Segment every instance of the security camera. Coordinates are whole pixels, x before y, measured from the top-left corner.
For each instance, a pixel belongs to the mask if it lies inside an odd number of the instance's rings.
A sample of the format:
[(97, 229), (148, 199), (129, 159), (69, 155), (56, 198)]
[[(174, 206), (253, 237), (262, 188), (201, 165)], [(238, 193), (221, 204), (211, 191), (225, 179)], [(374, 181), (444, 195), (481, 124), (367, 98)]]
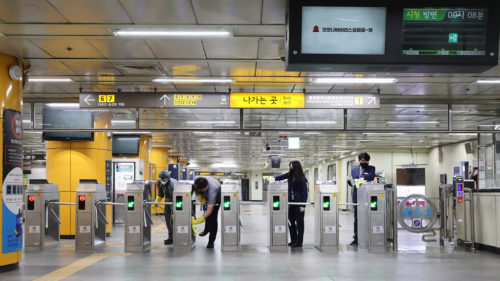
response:
[(286, 61), (286, 57), (285, 56), (281, 56), (280, 59), (283, 63), (284, 62)]
[(268, 145), (267, 143), (265, 148), (267, 152), (268, 151), (272, 149), (268, 146)]

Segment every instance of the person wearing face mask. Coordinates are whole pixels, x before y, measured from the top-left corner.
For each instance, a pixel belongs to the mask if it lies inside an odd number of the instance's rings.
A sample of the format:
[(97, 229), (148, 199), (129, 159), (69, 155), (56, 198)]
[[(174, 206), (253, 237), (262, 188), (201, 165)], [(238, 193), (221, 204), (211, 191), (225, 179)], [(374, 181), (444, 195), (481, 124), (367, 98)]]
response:
[[(351, 195), (352, 195), (352, 199), (353, 203), (357, 203), (357, 189), (362, 181), (373, 181), (375, 177), (375, 167), (369, 165), (370, 157), (369, 153), (363, 152), (358, 155), (358, 160), (360, 165), (353, 168), (352, 167), (351, 174), (352, 181), (348, 183), (353, 187)], [(354, 206), (354, 240), (349, 244), (353, 246), (358, 244), (357, 206)]]
[[(159, 174), (159, 178), (156, 184), (157, 185), (158, 195), (156, 198), (155, 202), (159, 202), (165, 196), (165, 202), (172, 202), (173, 196), (174, 187), (176, 180), (170, 178), (170, 173), (166, 170), (162, 170)], [(173, 242), (173, 226), (172, 209), (172, 205), (165, 205), (164, 211), (165, 219), (166, 224), (168, 229), (168, 238), (164, 242), (165, 245), (172, 244)]]
[[(306, 179), (300, 162), (298, 161), (293, 161), (289, 163), (290, 171), (284, 174), (275, 177), (275, 180), (278, 181), (288, 179), (288, 186), (289, 202), (307, 202), (308, 196), (308, 183)], [(305, 205), (289, 205), (288, 210), (289, 229), (291, 241), (288, 245), (294, 248), (302, 247), (304, 231), (304, 225)]]

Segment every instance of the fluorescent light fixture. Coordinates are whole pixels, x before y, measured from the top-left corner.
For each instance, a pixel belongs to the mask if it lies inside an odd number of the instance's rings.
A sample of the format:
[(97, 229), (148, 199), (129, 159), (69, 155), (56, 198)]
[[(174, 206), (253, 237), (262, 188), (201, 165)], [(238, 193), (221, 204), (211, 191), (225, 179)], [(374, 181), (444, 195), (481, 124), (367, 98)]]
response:
[(476, 82), (480, 84), (500, 84), (500, 79), (485, 79), (481, 80), (477, 80)]
[(193, 37), (197, 38), (202, 37), (228, 37), (232, 36), (232, 32), (228, 30), (218, 29), (194, 29), (190, 30), (174, 29), (130, 29), (126, 30), (114, 30), (113, 33), (116, 36), (142, 37)]
[(231, 78), (219, 78), (213, 77), (215, 78), (206, 77), (208, 78), (156, 78), (152, 80), (152, 82), (159, 83), (233, 83), (235, 79)]
[(450, 136), (477, 136), (477, 133), (449, 133)]
[(386, 84), (395, 83), (397, 80), (394, 78), (365, 78), (343, 77), (337, 77), (335, 78), (316, 78), (312, 80), (313, 83), (322, 84)]
[(405, 135), (408, 133), (364, 133), (362, 134), (369, 135)]
[(153, 133), (150, 131), (116, 131), (112, 133), (114, 134), (112, 135), (130, 135), (135, 134), (146, 135), (150, 135)]
[(337, 124), (337, 121), (288, 121), (285, 123), (290, 124)]
[(29, 79), (28, 77), (28, 82), (41, 82), (39, 83), (48, 82), (75, 82), (70, 78), (66, 78), (48, 77), (30, 77)]
[(186, 121), (185, 124), (234, 124), (237, 122), (235, 121)]
[(233, 142), (236, 140), (230, 139), (200, 139), (199, 142)]
[(53, 107), (79, 107), (79, 103), (50, 103), (46, 104), (46, 106)]
[(319, 135), (322, 133), (318, 132), (304, 132), (304, 135)]
[(213, 132), (210, 132), (206, 131), (208, 132), (195, 131), (191, 133), (196, 134), (200, 134), (198, 135), (207, 134), (213, 134)]
[(387, 124), (439, 124), (439, 121), (388, 121)]
[(300, 149), (300, 138), (298, 137), (289, 137), (288, 140), (288, 149)]
[(234, 163), (216, 163), (211, 165), (212, 168), (238, 168), (239, 166), (238, 164)]
[(130, 124), (134, 123), (135, 125), (136, 120), (111, 120), (112, 123), (123, 124)]
[(432, 146), (396, 146), (399, 148), (429, 148)]

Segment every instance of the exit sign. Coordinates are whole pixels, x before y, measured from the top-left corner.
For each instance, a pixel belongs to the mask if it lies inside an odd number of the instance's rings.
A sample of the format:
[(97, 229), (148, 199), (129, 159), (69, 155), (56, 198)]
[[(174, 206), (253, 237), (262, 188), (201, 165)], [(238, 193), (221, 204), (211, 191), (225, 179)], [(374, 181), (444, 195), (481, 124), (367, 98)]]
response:
[(458, 33), (449, 33), (449, 43), (458, 43)]

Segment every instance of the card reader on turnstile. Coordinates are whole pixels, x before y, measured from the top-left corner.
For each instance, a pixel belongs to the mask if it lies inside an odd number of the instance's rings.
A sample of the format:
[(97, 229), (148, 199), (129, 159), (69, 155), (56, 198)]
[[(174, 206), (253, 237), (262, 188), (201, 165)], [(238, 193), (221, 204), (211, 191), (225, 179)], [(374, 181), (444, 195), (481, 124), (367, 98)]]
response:
[(106, 217), (106, 205), (98, 203), (102, 203), (107, 202), (106, 193), (104, 185), (98, 183), (94, 180), (81, 180), (76, 193), (76, 231), (75, 240), (76, 250), (91, 250), (105, 245), (106, 235), (106, 226), (107, 222)]
[(315, 207), (315, 246), (321, 251), (338, 251), (339, 236), (338, 225), (338, 190), (336, 185), (331, 182), (326, 182), (322, 183), (318, 183), (315, 188), (315, 199), (314, 203)]
[(223, 251), (232, 250), (237, 250), (240, 244), (240, 221), (239, 219), (240, 215), (241, 185), (240, 181), (229, 180), (225, 180), (221, 186), (222, 210), (221, 215), (222, 223), (221, 228), (222, 236), (221, 240), (222, 244), (221, 248)]
[(36, 249), (41, 250), (47, 246), (56, 244), (55, 242), (59, 241), (60, 237), (59, 205), (49, 203), (55, 203), (60, 201), (60, 194), (57, 185), (51, 184), (44, 180), (30, 180), (30, 182), (25, 193), (26, 210), (25, 213), (26, 220), (25, 227), (25, 245), (27, 250), (32, 249)]
[(269, 218), (269, 244), (270, 250), (283, 250), (287, 248), (288, 230), (288, 183), (272, 182), (274, 183), (268, 183), (268, 190)]

